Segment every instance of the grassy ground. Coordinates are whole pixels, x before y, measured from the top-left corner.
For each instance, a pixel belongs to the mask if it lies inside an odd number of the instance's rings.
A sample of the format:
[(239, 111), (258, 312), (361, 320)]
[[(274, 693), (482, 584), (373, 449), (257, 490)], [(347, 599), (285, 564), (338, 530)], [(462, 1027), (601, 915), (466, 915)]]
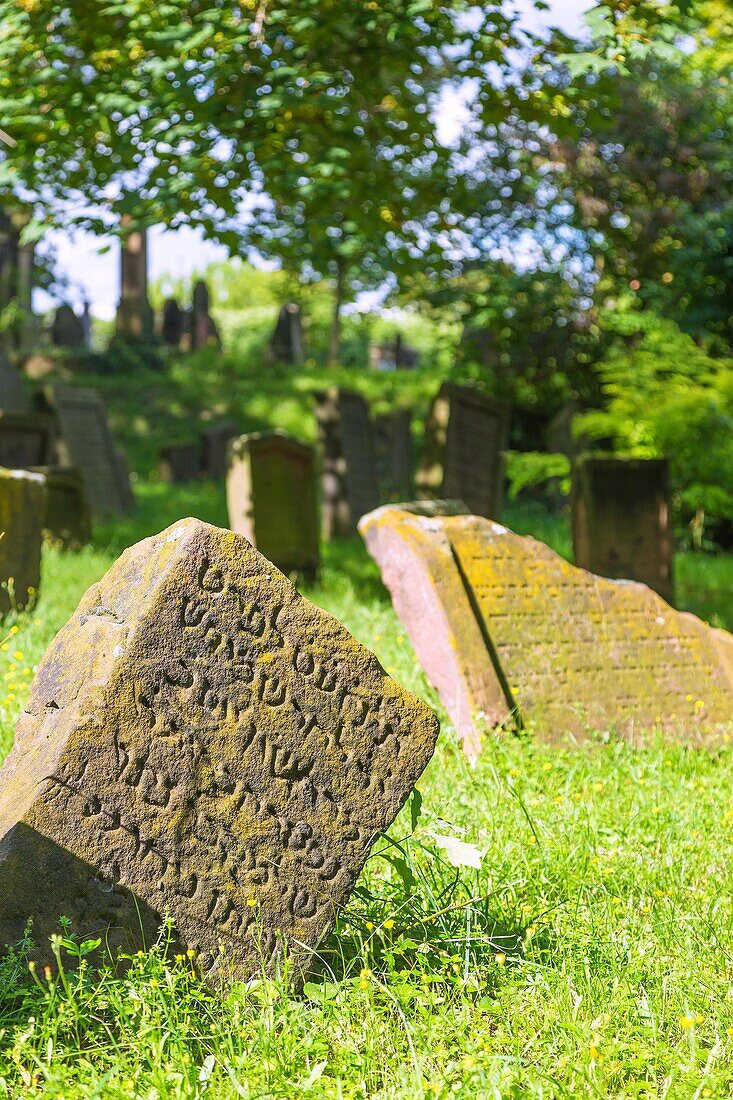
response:
[[(733, 751), (726, 746), (714, 754), (654, 744), (637, 753), (619, 744), (564, 751), (510, 738), (489, 740), (478, 767), (468, 768), (445, 715), (437, 753), (420, 783), (422, 810), (414, 830), (408, 809), (374, 851), (331, 941), (323, 947), (324, 975), (295, 997), (284, 980), (260, 981), (216, 999), (198, 980), (194, 959), (165, 962), (158, 948), (133, 959), (127, 973), (73, 971), (63, 947), (58, 948), (63, 970), (54, 977), (30, 971), (21, 954), (0, 964), (0, 1095), (62, 1098), (285, 1097), (722, 1097), (733, 1096), (733, 799)], [(36, 662), (87, 586), (100, 576), (122, 547), (188, 513), (223, 523), (223, 495), (211, 485), (175, 491), (142, 481), (136, 520), (97, 532), (95, 547), (77, 555), (47, 551), (41, 600), (34, 613), (9, 622), (0, 649), (0, 756), (7, 750)], [(440, 710), (366, 554), (356, 542), (328, 549), (321, 584), (307, 594), (336, 614), (400, 681)], [(690, 557), (678, 562), (683, 602), (725, 617), (726, 600), (715, 587), (733, 588), (731, 560)], [(536, 512), (515, 512), (506, 520), (567, 550), (566, 528)], [(453, 866), (441, 836), (459, 838), (480, 852), (480, 867)]]

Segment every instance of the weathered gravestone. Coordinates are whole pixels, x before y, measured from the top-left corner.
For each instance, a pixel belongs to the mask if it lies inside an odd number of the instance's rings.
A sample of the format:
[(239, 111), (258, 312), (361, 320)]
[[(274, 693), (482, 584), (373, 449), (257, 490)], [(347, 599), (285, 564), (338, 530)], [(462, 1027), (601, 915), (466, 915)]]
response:
[(398, 409), (376, 417), (374, 421), (374, 434), (379, 483), (383, 498), (388, 501), (410, 500), (413, 494), (413, 453), (411, 429), (411, 410)]
[(51, 328), (51, 338), (54, 345), (61, 347), (84, 347), (85, 340), (84, 324), (69, 304), (63, 303), (56, 310)]
[(147, 229), (129, 230), (130, 221), (128, 216), (123, 216), (122, 223), (125, 228), (125, 232), (120, 241), (120, 298), (117, 309), (116, 320), (116, 334), (126, 340), (147, 342), (153, 335), (153, 314), (148, 297), (147, 252)]
[(215, 323), (209, 312), (209, 292), (205, 282), (199, 279), (194, 286), (192, 298), (191, 321), (191, 345), (193, 349), (219, 344), (219, 334)]
[(204, 429), (201, 434), (201, 465), (203, 473), (208, 477), (217, 480), (223, 479), (226, 475), (228, 462), (228, 449), (231, 442), (239, 433), (237, 426), (231, 422), (223, 422)]
[(46, 497), (43, 524), (43, 535), (60, 543), (66, 548), (79, 549), (91, 541), (91, 519), (83, 479), (78, 469), (58, 466), (40, 466), (32, 471), (45, 477)]
[(675, 612), (653, 591), (640, 583), (603, 579), (569, 564), (540, 542), (519, 536), (486, 518), (467, 515), (424, 516), (407, 510), (410, 506), (385, 506), (361, 521), (360, 529), (429, 678), (436, 688), (470, 756), (478, 755), (482, 729), (517, 721), (535, 729), (538, 736), (552, 740), (610, 731), (632, 739), (657, 725), (676, 736), (708, 737), (729, 723), (733, 705), (733, 636), (709, 628), (693, 615)]
[(53, 418), (49, 415), (41, 412), (15, 413), (0, 412), (0, 466), (11, 468), (22, 468), (45, 465), (52, 461), (55, 436)]
[(196, 479), (201, 473), (201, 443), (178, 443), (168, 445), (159, 451), (158, 460), (158, 473), (161, 480), (173, 484), (186, 484)]
[(32, 601), (39, 588), (41, 545), (46, 493), (45, 480), (42, 475), (24, 470), (11, 470), (0, 467), (0, 617), (12, 609), (23, 609)]
[(316, 577), (319, 566), (319, 528), (316, 495), (314, 454), (312, 448), (278, 431), (244, 435), (230, 444), (227, 484), (227, 501), (230, 527), (239, 534), (243, 535), (266, 557), (286, 573), (299, 572), (310, 578)]
[(276, 362), (295, 364), (301, 364), (305, 358), (302, 320), (299, 304), (290, 302), (282, 306), (279, 312), (275, 328), (270, 343), (270, 356)]
[(503, 454), (508, 445), (509, 405), (466, 386), (446, 381), (433, 401), (425, 427), (425, 445), (422, 463), (417, 476), (418, 496), (427, 499), (458, 498), (464, 500), (474, 514), (498, 518), (503, 496), (504, 469)]
[(304, 600), (286, 578), (241, 537), (190, 518), (129, 549), (85, 596), (42, 660), (0, 780), (0, 944), (17, 943), (30, 915), (39, 952), (65, 914), (81, 936), (100, 935), (113, 947), (153, 941), (165, 914), (169, 912), (179, 948), (193, 951), (210, 980), (252, 976), (275, 968), (286, 936), (297, 968), (331, 927), (361, 871), (376, 833), (390, 826), (433, 752), (439, 724), (427, 707), (387, 676), (374, 656), (354, 640), (334, 618)]
[(43, 390), (43, 400), (46, 407), (54, 412), (60, 428), (60, 437), (57, 443), (58, 464), (65, 467), (73, 466), (79, 469), (83, 478), (88, 502), (93, 516), (112, 516), (125, 514), (131, 507), (130, 489), (118, 457), (102, 400), (95, 390), (71, 386), (48, 386)]
[(334, 387), (314, 394), (321, 468), (321, 499), (323, 534), (328, 539), (350, 536), (355, 533), (358, 519), (379, 504), (379, 484), (372, 424), (367, 404), (360, 395)]
[(673, 534), (671, 516), (668, 461), (664, 460), (641, 460), (589, 454), (580, 456), (573, 461), (571, 495), (573, 554), (577, 565), (605, 577), (642, 581), (668, 601), (673, 601)]
[(164, 344), (177, 349), (181, 346), (184, 330), (184, 321), (183, 312), (176, 299), (170, 298), (164, 302), (162, 314), (161, 329), (161, 334)]

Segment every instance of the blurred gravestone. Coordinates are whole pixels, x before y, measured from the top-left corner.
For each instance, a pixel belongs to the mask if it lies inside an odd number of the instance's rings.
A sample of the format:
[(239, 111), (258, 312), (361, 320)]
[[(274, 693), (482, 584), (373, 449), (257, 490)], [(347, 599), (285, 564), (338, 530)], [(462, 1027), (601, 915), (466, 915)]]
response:
[(29, 402), (21, 376), (0, 347), (0, 412), (25, 412), (28, 408)]
[(480, 516), (415, 514), (409, 506), (385, 506), (362, 520), (360, 528), (428, 678), (435, 686), (470, 757), (480, 752), (482, 734), (492, 726), (527, 725), (537, 737), (553, 741), (613, 734), (635, 741), (659, 727), (673, 738), (724, 737), (733, 704), (733, 636), (710, 628), (694, 616), (676, 612), (643, 584), (600, 578), (570, 564), (542, 543), (520, 536)]
[(312, 579), (317, 574), (319, 565), (319, 528), (316, 498), (315, 467), (313, 449), (279, 431), (242, 435), (230, 445), (227, 490), (229, 525), (237, 533), (243, 535), (266, 557), (285, 573), (299, 572)]
[[(153, 314), (148, 298), (147, 261), (147, 229), (127, 231), (120, 241), (120, 297), (116, 318), (116, 333), (125, 340), (148, 342), (153, 336)], [(123, 226), (129, 226), (129, 220), (123, 217)]]
[(499, 517), (503, 495), (504, 470), (503, 453), (508, 445), (509, 405), (466, 386), (446, 381), (433, 401), (425, 427), (425, 443), (422, 463), (417, 476), (419, 496), (426, 499), (460, 499), (465, 501), (472, 513), (495, 518)]
[(71, 306), (67, 304), (62, 304), (56, 309), (51, 329), (51, 338), (54, 345), (60, 347), (78, 348), (85, 346), (85, 335), (83, 322), (76, 314)]
[(126, 484), (107, 419), (105, 408), (98, 393), (92, 389), (70, 386), (47, 386), (42, 393), (45, 406), (55, 414), (61, 434), (57, 442), (58, 465), (78, 468), (82, 476), (90, 509), (94, 517), (123, 515), (131, 508), (129, 480)]
[(205, 282), (199, 279), (194, 286), (193, 293), (191, 315), (191, 345), (194, 350), (206, 346), (219, 344), (219, 335), (214, 321), (209, 312), (209, 292)]
[(328, 539), (350, 536), (355, 533), (359, 518), (379, 504), (379, 485), (372, 424), (366, 402), (360, 395), (336, 387), (314, 394), (321, 467), (321, 498), (323, 534)]
[(0, 411), (0, 466), (11, 468), (24, 468), (45, 465), (52, 461), (55, 436), (53, 418), (49, 415), (41, 412), (11, 413)]
[(157, 468), (160, 479), (171, 484), (185, 484), (195, 480), (201, 473), (201, 443), (178, 443), (165, 446), (159, 451)]
[(160, 925), (169, 916), (176, 950), (189, 950), (210, 982), (272, 974), (283, 964), (284, 946), (298, 976), (348, 900), (375, 837), (392, 823), (433, 752), (439, 723), (425, 705), (387, 676), (378, 661), (331, 616), (303, 599), (285, 577), (241, 537), (188, 518), (128, 550), (88, 592), (41, 662), (0, 779), (0, 944), (17, 944), (30, 917), (38, 953), (49, 957), (48, 941), (63, 914), (83, 940), (96, 935), (112, 950), (154, 942)]
[(666, 460), (641, 460), (589, 454), (580, 456), (573, 461), (571, 504), (574, 560), (578, 566), (605, 577), (640, 581), (652, 588), (668, 601), (673, 600), (673, 534), (671, 516), (668, 464)]
[(59, 542), (66, 548), (78, 549), (91, 541), (91, 519), (83, 479), (79, 470), (75, 468), (55, 466), (41, 466), (32, 471), (45, 477), (46, 497), (43, 525), (43, 532), (46, 537)]
[(228, 448), (230, 443), (239, 433), (236, 425), (231, 422), (224, 422), (204, 429), (201, 434), (201, 464), (204, 475), (215, 480), (221, 480), (226, 476), (228, 460)]
[(23, 609), (32, 601), (39, 588), (42, 529), (44, 517), (46, 488), (44, 477), (40, 474), (22, 470), (1, 468), (0, 473), (0, 616), (12, 609)]
[(181, 346), (184, 324), (182, 311), (177, 301), (172, 298), (168, 298), (163, 305), (161, 334), (164, 344), (177, 349)]
[(411, 429), (411, 410), (398, 409), (379, 416), (374, 419), (374, 434), (380, 487), (383, 498), (388, 501), (410, 500), (413, 492), (413, 455)]
[(281, 307), (271, 341), (270, 348), (271, 357), (275, 362), (279, 362), (298, 365), (304, 361), (304, 344), (301, 313), (299, 304), (290, 302)]

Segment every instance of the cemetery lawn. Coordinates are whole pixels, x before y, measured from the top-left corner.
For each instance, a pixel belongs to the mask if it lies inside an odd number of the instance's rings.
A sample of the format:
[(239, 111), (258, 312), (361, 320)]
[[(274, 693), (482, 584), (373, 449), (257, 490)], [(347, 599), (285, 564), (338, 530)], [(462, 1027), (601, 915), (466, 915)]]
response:
[[(480, 763), (469, 767), (393, 613), (374, 566), (357, 541), (328, 548), (321, 582), (306, 594), (338, 616), (400, 682), (431, 703), (444, 721), (437, 751), (412, 799), (387, 837), (379, 840), (335, 933), (320, 953), (319, 971), (297, 996), (284, 978), (238, 986), (221, 1000), (199, 982), (195, 958), (164, 959), (159, 945), (130, 960), (126, 973), (74, 967), (73, 928), (57, 947), (61, 968), (52, 976), (30, 971), (22, 951), (0, 964), (0, 1096), (73, 1098), (284, 1097), (382, 1098), (393, 1097), (733, 1097), (733, 750), (728, 743), (706, 752), (666, 745), (651, 735), (648, 747), (638, 752), (612, 740), (570, 750), (510, 737), (489, 737)], [(5, 755), (36, 664), (88, 585), (100, 577), (123, 547), (189, 513), (222, 525), (225, 519), (222, 491), (207, 484), (176, 490), (141, 480), (135, 520), (96, 531), (95, 546), (75, 555), (47, 549), (41, 600), (33, 613), (5, 623), (0, 652), (0, 757)], [(683, 604), (723, 623), (733, 583), (732, 559), (685, 556), (677, 564)], [(563, 547), (564, 530), (530, 513), (515, 513), (506, 522)]]

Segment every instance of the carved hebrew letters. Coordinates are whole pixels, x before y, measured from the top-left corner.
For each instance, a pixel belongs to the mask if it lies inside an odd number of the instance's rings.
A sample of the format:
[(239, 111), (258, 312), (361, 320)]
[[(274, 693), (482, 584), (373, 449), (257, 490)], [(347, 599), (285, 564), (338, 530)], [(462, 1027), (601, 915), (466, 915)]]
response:
[[(0, 786), (0, 892), (2, 897), (3, 848), (12, 848), (17, 776), (35, 766), (45, 777), (22, 813), (23, 824), (43, 836), (88, 865), (88, 877), (146, 904), (153, 927), (169, 911), (179, 940), (199, 954), (211, 975), (228, 961), (241, 976), (271, 965), (285, 936), (296, 952), (319, 941), (348, 897), (376, 832), (389, 826), (432, 753), (438, 726), (430, 711), (386, 676), (374, 657), (356, 643), (336, 621), (301, 598), (287, 580), (239, 536), (190, 520), (127, 551), (100, 584), (92, 588), (43, 661)], [(75, 919), (73, 900), (65, 897), (40, 914), (43, 929), (63, 912)], [(88, 659), (79, 660), (87, 634), (100, 664), (91, 680), (84, 677)], [(12, 915), (0, 900), (0, 937), (11, 940)], [(38, 760), (51, 730), (59, 759)], [(29, 892), (25, 918), (39, 901)]]

